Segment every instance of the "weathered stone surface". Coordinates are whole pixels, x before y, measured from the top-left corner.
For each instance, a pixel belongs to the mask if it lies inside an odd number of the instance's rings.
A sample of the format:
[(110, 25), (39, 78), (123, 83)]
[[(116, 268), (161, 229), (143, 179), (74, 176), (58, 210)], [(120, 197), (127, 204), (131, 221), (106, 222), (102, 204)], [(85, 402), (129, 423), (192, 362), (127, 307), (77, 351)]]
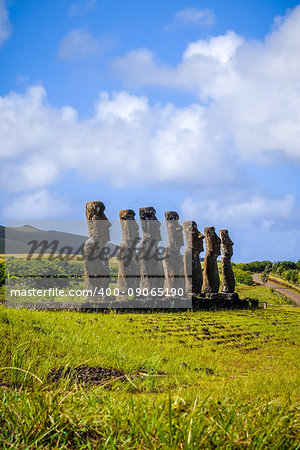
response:
[[(131, 288), (135, 294), (136, 287), (139, 287), (140, 281), (140, 273), (139, 264), (137, 258), (137, 245), (140, 241), (138, 224), (135, 219), (135, 213), (132, 209), (121, 210), (119, 215), (122, 231), (122, 241), (119, 249), (118, 260), (118, 282), (117, 286), (121, 296), (128, 295), (128, 291)], [(132, 295), (130, 290), (129, 294)]]
[(258, 300), (252, 299), (240, 299), (237, 293), (230, 293), (226, 294), (222, 293), (206, 293), (205, 297), (193, 297), (193, 310), (205, 310), (213, 309), (211, 310), (224, 309), (241, 309), (258, 308)]
[(185, 285), (187, 293), (197, 294), (201, 294), (202, 285), (203, 281), (201, 265), (199, 255), (204, 250), (203, 245), (204, 235), (198, 231), (197, 225), (195, 221), (184, 221), (184, 229), (186, 244), (186, 249), (183, 260), (184, 260)]
[(95, 291), (96, 288), (98, 292), (102, 289), (105, 290), (109, 286), (110, 280), (108, 257), (108, 249), (105, 247), (110, 239), (110, 230), (111, 224), (105, 214), (105, 207), (103, 203), (99, 201), (94, 201), (86, 203), (86, 216), (88, 224), (89, 234), (89, 238), (84, 245), (83, 258), (85, 280), (84, 289)]
[(230, 238), (227, 230), (224, 229), (219, 231), (220, 239), (221, 237), (222, 259), (222, 284), (221, 291), (224, 293), (234, 293), (235, 289), (235, 281), (234, 274), (232, 269), (231, 260), (233, 253), (233, 246), (234, 244)]
[(98, 201), (91, 201), (86, 203), (86, 217), (88, 225), (89, 233), (89, 237), (96, 239), (101, 243), (105, 244), (110, 240), (110, 235), (109, 228), (111, 227), (111, 223), (108, 220), (105, 214), (105, 206), (102, 202)]
[(160, 229), (160, 222), (157, 218), (155, 209), (152, 207), (144, 207), (139, 209), (140, 220), (143, 234), (143, 238), (138, 253), (138, 257), (140, 269), (140, 288), (144, 290), (148, 289), (149, 295), (152, 288), (156, 289), (163, 288), (164, 282), (164, 271), (162, 262), (163, 256), (159, 251), (158, 244), (162, 239)]
[(203, 293), (217, 293), (219, 290), (220, 282), (217, 263), (217, 259), (220, 254), (220, 245), (221, 241), (219, 237), (215, 232), (215, 227), (206, 227), (204, 231), (205, 235), (206, 251), (204, 262), (203, 279)]
[(164, 269), (165, 275), (164, 290), (167, 295), (173, 294), (177, 295), (179, 287), (184, 292), (185, 285), (184, 280), (184, 274), (183, 259), (179, 249), (184, 245), (183, 238), (183, 227), (178, 223), (179, 217), (178, 212), (172, 211), (165, 212), (165, 217), (168, 234), (168, 243), (164, 252)]

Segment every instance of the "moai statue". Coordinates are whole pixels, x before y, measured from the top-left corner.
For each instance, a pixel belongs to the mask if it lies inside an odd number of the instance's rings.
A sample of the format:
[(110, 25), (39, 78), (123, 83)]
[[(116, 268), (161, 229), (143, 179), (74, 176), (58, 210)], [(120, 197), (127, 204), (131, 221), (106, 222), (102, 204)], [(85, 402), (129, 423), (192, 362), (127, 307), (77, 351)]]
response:
[(201, 265), (199, 255), (204, 249), (203, 245), (204, 235), (198, 231), (197, 225), (195, 221), (184, 221), (184, 228), (186, 244), (186, 250), (184, 254), (184, 264), (185, 280), (186, 292), (192, 294), (200, 294), (201, 292), (203, 280), (202, 273)]
[(215, 232), (215, 227), (206, 227), (204, 231), (205, 235), (206, 251), (204, 262), (203, 281), (203, 293), (218, 293), (220, 282), (218, 269), (217, 262), (217, 258), (220, 254), (220, 245), (221, 241), (219, 237)]
[[(110, 230), (111, 224), (104, 213), (105, 209), (105, 205), (99, 201), (91, 201), (86, 204), (86, 216), (88, 224), (89, 233), (89, 237), (84, 246), (83, 252), (84, 274), (85, 278), (84, 289), (95, 291), (96, 288), (98, 292), (105, 292), (110, 282), (110, 278), (108, 256), (109, 252), (105, 246), (110, 239)], [(104, 297), (102, 294), (96, 295), (91, 300), (96, 297), (100, 299)]]
[(136, 246), (140, 240), (139, 233), (139, 228), (135, 218), (135, 213), (132, 209), (121, 210), (119, 215), (122, 231), (122, 242), (119, 249), (118, 260), (119, 264), (118, 269), (118, 282), (117, 286), (121, 296), (128, 295), (128, 290), (132, 289), (132, 294), (129, 290), (129, 295), (135, 294), (136, 290), (139, 286), (140, 282), (140, 273), (139, 264), (137, 258)]
[(233, 271), (231, 263), (231, 258), (233, 254), (233, 246), (234, 244), (229, 237), (228, 230), (219, 230), (220, 239), (221, 237), (222, 259), (222, 283), (221, 292), (226, 293), (234, 293), (235, 289), (235, 280)]
[(168, 234), (168, 243), (165, 249), (164, 256), (164, 270), (165, 274), (164, 291), (169, 295), (173, 295), (171, 289), (175, 289), (175, 294), (177, 294), (179, 288), (184, 289), (184, 274), (183, 259), (179, 249), (184, 245), (182, 227), (178, 222), (179, 216), (177, 212), (173, 211), (165, 211), (165, 216)]
[(158, 247), (158, 242), (162, 240), (160, 229), (160, 222), (157, 218), (155, 209), (152, 207), (144, 207), (139, 209), (140, 220), (143, 234), (143, 238), (139, 249), (138, 256), (140, 271), (140, 288), (144, 290), (148, 289), (149, 297), (151, 289), (156, 289), (163, 288), (164, 284), (164, 271), (162, 261), (163, 257), (160, 253)]

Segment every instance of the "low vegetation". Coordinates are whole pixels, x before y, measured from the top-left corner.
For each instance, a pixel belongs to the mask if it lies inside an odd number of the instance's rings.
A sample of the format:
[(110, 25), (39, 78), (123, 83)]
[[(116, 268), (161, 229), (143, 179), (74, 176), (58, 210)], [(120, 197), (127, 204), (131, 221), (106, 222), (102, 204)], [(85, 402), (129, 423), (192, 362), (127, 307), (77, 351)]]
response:
[(282, 261), (284, 262), (278, 262), (273, 264), (271, 269), (270, 272), (296, 285), (300, 285), (300, 262), (299, 260), (297, 264), (292, 262), (286, 261)]
[[(247, 311), (196, 312), (143, 314), (92, 314), (5, 309), (0, 306), (0, 327), (2, 336), (0, 377), (1, 393), (0, 413), (1, 431), (1, 448), (151, 448), (214, 448), (222, 446), (228, 448), (273, 448), (288, 449), (297, 448), (299, 428), (299, 386), (297, 375), (299, 368), (299, 309), (287, 308)], [(75, 373), (94, 373), (89, 382), (88, 376), (76, 378)], [(95, 378), (95, 373), (113, 375)]]
[(276, 291), (272, 288), (268, 288), (264, 286), (256, 286), (258, 285), (250, 286), (240, 284), (236, 286), (236, 290), (239, 294), (241, 298), (248, 297), (257, 299), (261, 302), (265, 302), (269, 305), (294, 305), (294, 302), (282, 294)]
[[(186, 312), (140, 314), (96, 313), (77, 313), (66, 311), (37, 311), (25, 309), (9, 309), (1, 305), (0, 310), (1, 345), (0, 350), (0, 445), (2, 449), (19, 448), (29, 449), (54, 448), (64, 449), (121, 448), (203, 448), (207, 449), (226, 448), (297, 449), (299, 440), (299, 327), (300, 309), (286, 306), (244, 311)], [(237, 283), (237, 289), (241, 297), (257, 298), (270, 304), (287, 304), (287, 300), (266, 287)], [(116, 279), (116, 264), (113, 260), (112, 268)], [(0, 294), (5, 294), (3, 285)]]
[(289, 282), (294, 285), (299, 286), (300, 282), (300, 259), (297, 263), (290, 261), (281, 261), (273, 263), (269, 261), (257, 261), (249, 263), (239, 263), (233, 264), (233, 268), (237, 282), (250, 285), (253, 284), (251, 274), (256, 273), (263, 273), (265, 280), (267, 275), (272, 275), (280, 278)]
[[(21, 274), (30, 274), (34, 273), (37, 276), (49, 275), (50, 273), (54, 276), (65, 277), (83, 276), (83, 265), (82, 261), (50, 260), (48, 258), (40, 259), (34, 258), (29, 261), (22, 257), (11, 256), (0, 260), (0, 284), (4, 283), (5, 264), (8, 276), (17, 276)], [(277, 262), (273, 263), (269, 261), (256, 261), (249, 263), (233, 263), (232, 265), (237, 283), (252, 285), (252, 279), (251, 274), (256, 273), (271, 273), (280, 277), (296, 285), (300, 283), (300, 259), (297, 263), (287, 261)], [(116, 281), (117, 275), (117, 258), (112, 258), (110, 262), (111, 278)]]
[(253, 285), (252, 275), (250, 271), (241, 269), (238, 264), (234, 264), (233, 262), (232, 266), (235, 278), (236, 283), (241, 284), (250, 285), (248, 286)]

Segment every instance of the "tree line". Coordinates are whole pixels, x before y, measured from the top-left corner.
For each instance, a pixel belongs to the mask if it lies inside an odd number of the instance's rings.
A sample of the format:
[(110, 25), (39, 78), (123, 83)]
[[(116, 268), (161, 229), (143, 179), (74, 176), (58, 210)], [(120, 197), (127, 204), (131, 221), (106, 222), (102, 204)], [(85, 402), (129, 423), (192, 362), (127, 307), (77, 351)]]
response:
[[(37, 260), (39, 259), (29, 261), (23, 258), (9, 257), (4, 261), (0, 261), (0, 287), (5, 283), (5, 266), (6, 268), (6, 276), (12, 277), (29, 276), (42, 277), (47, 276), (63, 278), (78, 277), (82, 277), (84, 273), (83, 267), (83, 263), (78, 261), (51, 261), (48, 259)], [(248, 263), (232, 263), (232, 265), (236, 281), (238, 283), (249, 285), (253, 284), (252, 277), (252, 273), (261, 273), (267, 275), (271, 273), (280, 277), (294, 284), (300, 284), (300, 259), (297, 263), (290, 261), (280, 261), (272, 263), (271, 261), (256, 261)], [(110, 267), (112, 281), (117, 279), (118, 270), (117, 267)]]

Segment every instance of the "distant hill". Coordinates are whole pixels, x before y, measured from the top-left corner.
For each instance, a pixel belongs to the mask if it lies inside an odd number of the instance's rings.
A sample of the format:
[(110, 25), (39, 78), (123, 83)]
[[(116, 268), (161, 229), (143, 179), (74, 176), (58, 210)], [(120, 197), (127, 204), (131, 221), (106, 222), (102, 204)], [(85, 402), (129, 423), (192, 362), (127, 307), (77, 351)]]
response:
[[(27, 254), (31, 248), (32, 244), (28, 245), (32, 241), (38, 241), (38, 243), (45, 241), (49, 242), (58, 241), (57, 250), (58, 253), (62, 248), (67, 246), (73, 249), (72, 253), (76, 252), (80, 249), (87, 239), (87, 236), (85, 236), (69, 233), (52, 230), (43, 230), (27, 225), (16, 227), (5, 227), (0, 224), (0, 253), (2, 254), (6, 253), (13, 254)], [(111, 253), (114, 252), (117, 246), (108, 242), (107, 247), (111, 248)], [(51, 253), (53, 247), (46, 250), (45, 253)], [(41, 247), (39, 247), (35, 253), (39, 253)]]

